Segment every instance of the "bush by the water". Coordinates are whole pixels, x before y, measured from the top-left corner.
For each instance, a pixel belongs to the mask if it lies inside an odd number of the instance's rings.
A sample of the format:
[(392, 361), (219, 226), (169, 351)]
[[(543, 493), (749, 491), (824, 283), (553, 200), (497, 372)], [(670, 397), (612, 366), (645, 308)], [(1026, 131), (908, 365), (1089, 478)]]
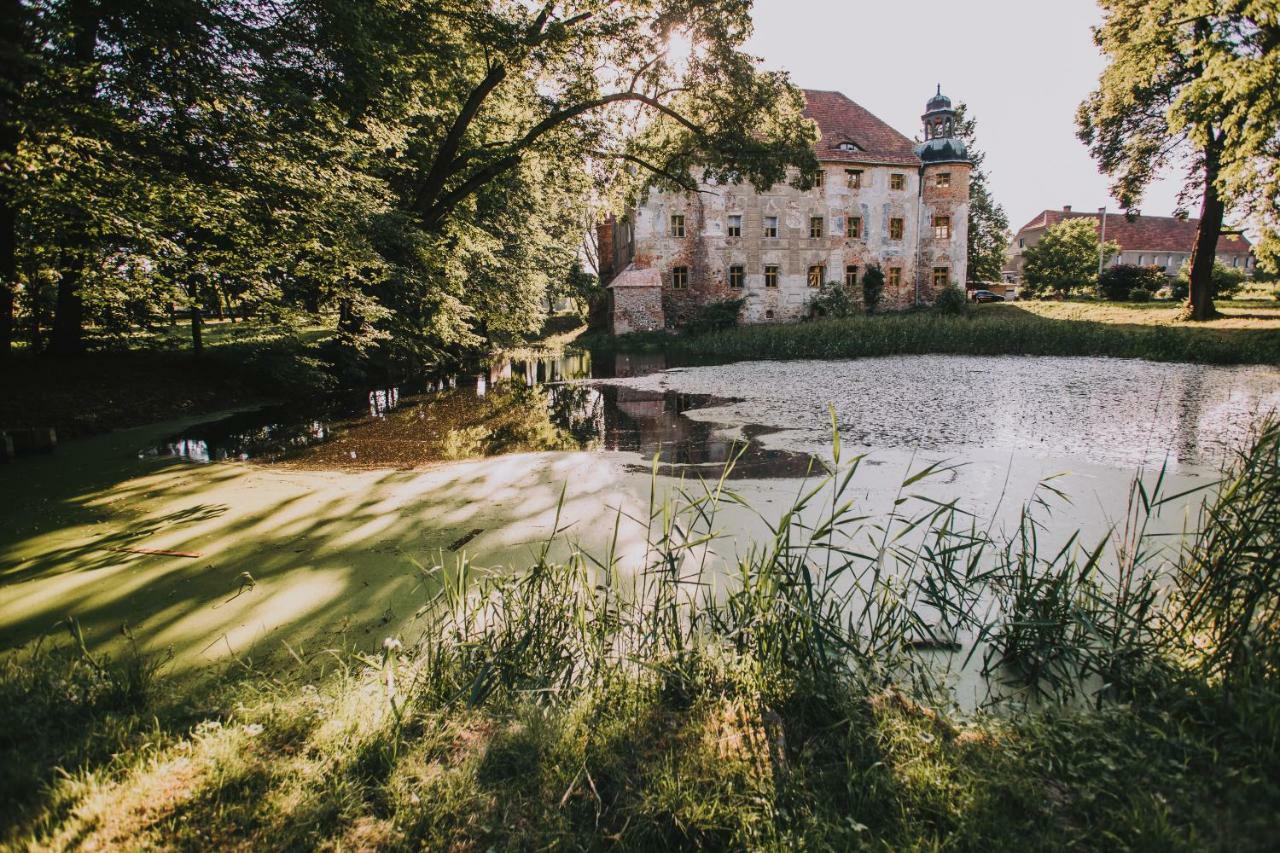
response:
[(859, 309), (857, 297), (853, 289), (839, 282), (832, 281), (823, 284), (818, 293), (810, 299), (808, 314), (814, 317), (847, 317), (857, 313)]
[(936, 295), (933, 305), (933, 309), (940, 314), (953, 315), (963, 315), (969, 310), (969, 304), (965, 293), (961, 288), (954, 286), (949, 286)]
[(878, 307), (882, 299), (885, 279), (884, 273), (879, 264), (870, 264), (864, 274), (862, 279), (863, 301), (867, 313), (873, 313)]
[(699, 306), (683, 328), (686, 334), (697, 335), (708, 332), (733, 328), (738, 324), (742, 308), (746, 302), (746, 297), (712, 302)]
[(1158, 267), (1120, 264), (1105, 269), (1099, 278), (1097, 290), (1099, 298), (1113, 301), (1132, 300), (1131, 295), (1135, 290), (1141, 289), (1153, 294), (1168, 284), (1168, 279)]

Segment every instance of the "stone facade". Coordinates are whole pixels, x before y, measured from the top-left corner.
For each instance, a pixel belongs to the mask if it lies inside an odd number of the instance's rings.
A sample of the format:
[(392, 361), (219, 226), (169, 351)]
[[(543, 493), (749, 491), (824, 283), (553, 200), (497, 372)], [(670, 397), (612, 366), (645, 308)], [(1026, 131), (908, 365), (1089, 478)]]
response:
[[(931, 300), (939, 287), (966, 281), (969, 163), (958, 140), (940, 156), (926, 150), (922, 161), (916, 145), (837, 92), (806, 92), (809, 113), (823, 134), (817, 151), (824, 176), (819, 186), (804, 192), (785, 182), (760, 193), (748, 185), (702, 186), (697, 194), (652, 190), (626, 218), (600, 229), (602, 278), (612, 283), (615, 332), (634, 329), (642, 313), (650, 324), (653, 295), (637, 293), (635, 273), (653, 271), (660, 286), (661, 326), (683, 326), (703, 304), (744, 297), (743, 323), (791, 322), (807, 315), (819, 283), (852, 283), (855, 297), (861, 300), (861, 279), (869, 265), (880, 264), (886, 278), (881, 307), (902, 308)], [(950, 102), (938, 95), (926, 116), (950, 116)]]
[(662, 283), (658, 270), (650, 268), (640, 269), (629, 267), (614, 280), (610, 290), (612, 301), (612, 326), (615, 334), (659, 330), (665, 327), (665, 319)]

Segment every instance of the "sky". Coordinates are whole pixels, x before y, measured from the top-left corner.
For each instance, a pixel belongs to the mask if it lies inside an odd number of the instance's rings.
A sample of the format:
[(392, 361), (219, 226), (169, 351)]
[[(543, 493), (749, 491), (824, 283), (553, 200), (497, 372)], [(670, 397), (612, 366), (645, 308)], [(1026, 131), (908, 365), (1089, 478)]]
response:
[[(1095, 0), (825, 0), (754, 0), (754, 32), (746, 50), (762, 58), (764, 68), (788, 71), (794, 83), (805, 88), (839, 90), (909, 137), (920, 136), (923, 107), (938, 85), (956, 103), (964, 101), (977, 122), (977, 145), (987, 153), (985, 164), (996, 200), (1004, 206), (1014, 232), (1041, 211), (1071, 205), (1076, 211), (1119, 210), (1085, 145), (1075, 136), (1075, 113), (1080, 102), (1095, 88), (1104, 62), (1092, 40), (1091, 28), (1102, 20)], [(1171, 174), (1149, 188), (1140, 208), (1145, 214), (1170, 215), (1176, 206), (1181, 176)]]

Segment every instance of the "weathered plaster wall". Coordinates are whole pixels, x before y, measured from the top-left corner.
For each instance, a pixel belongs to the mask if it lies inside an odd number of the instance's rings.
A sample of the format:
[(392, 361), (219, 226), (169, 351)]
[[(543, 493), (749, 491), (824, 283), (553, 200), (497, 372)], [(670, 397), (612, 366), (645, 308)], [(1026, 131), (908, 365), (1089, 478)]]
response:
[[(917, 167), (826, 163), (824, 186), (802, 192), (785, 183), (758, 194), (749, 186), (703, 186), (698, 194), (652, 191), (634, 212), (635, 267), (659, 270), (668, 325), (689, 318), (697, 305), (741, 295), (747, 298), (742, 320), (755, 323), (793, 320), (803, 316), (815, 291), (807, 285), (810, 265), (825, 265), (827, 281), (844, 282), (846, 266), (857, 265), (859, 279), (869, 264), (879, 262), (886, 271), (897, 267), (901, 272), (898, 288), (885, 287), (884, 307), (906, 307), (913, 302), (916, 276), (917, 231), (920, 225), (919, 178)], [(745, 267), (745, 286), (740, 292), (728, 288), (728, 269), (735, 264)], [(689, 267), (689, 290), (673, 290), (671, 270), (678, 266)], [(847, 216), (862, 217), (862, 237), (845, 237)], [(685, 237), (671, 235), (670, 215), (685, 215)], [(765, 288), (766, 265), (779, 266), (778, 288)], [(824, 235), (820, 238), (809, 237), (810, 217), (824, 218)], [(764, 219), (772, 215), (778, 217), (778, 237), (764, 237)], [(742, 215), (742, 236), (728, 237), (729, 216)], [(890, 219), (903, 219), (902, 239), (890, 239)], [(847, 169), (862, 169), (861, 187), (850, 188)], [(903, 189), (891, 189), (892, 174), (903, 175)], [(964, 246), (963, 227), (957, 227), (959, 246)]]

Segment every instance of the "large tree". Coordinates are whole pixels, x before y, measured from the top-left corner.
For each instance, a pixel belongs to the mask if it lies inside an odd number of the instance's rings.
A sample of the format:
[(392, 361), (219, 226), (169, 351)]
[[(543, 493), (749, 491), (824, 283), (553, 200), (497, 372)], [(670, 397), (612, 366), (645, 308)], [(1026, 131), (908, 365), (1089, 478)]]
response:
[(984, 165), (986, 154), (977, 144), (976, 119), (969, 115), (966, 103), (960, 103), (956, 109), (956, 134), (964, 142), (973, 166), (970, 176), (967, 279), (971, 282), (990, 282), (1001, 280), (1010, 235), (1008, 218), (1003, 208), (993, 197)]
[(1059, 295), (1064, 295), (1074, 290), (1093, 290), (1097, 284), (1100, 252), (1104, 261), (1118, 252), (1120, 246), (1111, 242), (1100, 245), (1096, 221), (1091, 217), (1069, 218), (1050, 227), (1039, 241), (1025, 249), (1023, 274), (1028, 288), (1033, 294), (1042, 295), (1049, 291)]
[(1184, 199), (1200, 194), (1200, 226), (1193, 252), (1186, 317), (1200, 321), (1214, 316), (1211, 282), (1217, 243), (1228, 208), (1255, 221), (1263, 237), (1258, 253), (1273, 266), (1277, 261), (1280, 175), (1280, 7), (1272, 0), (1100, 0), (1105, 19), (1095, 32), (1095, 40), (1109, 60), (1097, 90), (1082, 104), (1078, 115), (1079, 133), (1105, 172), (1113, 177), (1113, 193), (1123, 206), (1136, 207), (1146, 186), (1166, 167), (1185, 162), (1188, 171)]
[(34, 69), (14, 86), (22, 133), (13, 170), (18, 263), (33, 321), (52, 305), (55, 352), (79, 352), (86, 320), (106, 329), (144, 322), (178, 302), (191, 311), (193, 348), (200, 347), (203, 312), (246, 303), (279, 312), (333, 310), (344, 350), (422, 362), (463, 348), (518, 338), (539, 326), (549, 294), (574, 281), (581, 234), (598, 214), (617, 207), (650, 180), (688, 187), (699, 179), (769, 186), (796, 170), (802, 183), (815, 175), (812, 124), (802, 117), (802, 97), (783, 75), (761, 72), (741, 47), (750, 30), (749, 3), (738, 0), (581, 0), (532, 4), (524, 0), (313, 0), (269, 4), (238, 0), (31, 0), (15, 8), (25, 15), (14, 39), (33, 45)]
[[(812, 124), (802, 117), (802, 97), (781, 74), (762, 73), (740, 47), (750, 32), (750, 4), (735, 0), (592, 0), (538, 5), (513, 0), (388, 4), (375, 0), (316, 0), (303, 4), (305, 24), (299, 27), (318, 60), (301, 69), (304, 87), (342, 112), (344, 125), (367, 137), (362, 153), (371, 172), (386, 177), (396, 199), (380, 246), (393, 265), (386, 280), (369, 292), (388, 312), (382, 324), (397, 346), (415, 340), (447, 344), (522, 334), (537, 324), (551, 279), (571, 275), (582, 232), (609, 204), (618, 204), (650, 179), (691, 188), (697, 178), (768, 186), (785, 179), (788, 167), (799, 167), (802, 181), (815, 173)], [(369, 324), (354, 310), (350, 332)]]

